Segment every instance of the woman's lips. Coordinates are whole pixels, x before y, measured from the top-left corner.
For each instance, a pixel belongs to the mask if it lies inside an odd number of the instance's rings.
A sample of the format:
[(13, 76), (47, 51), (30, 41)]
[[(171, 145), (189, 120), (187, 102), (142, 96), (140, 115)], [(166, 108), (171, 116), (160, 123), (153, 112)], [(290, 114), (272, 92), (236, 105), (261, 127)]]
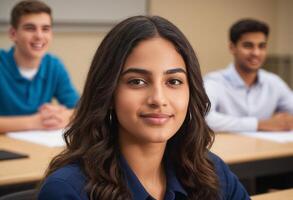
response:
[(141, 114), (140, 116), (143, 120), (146, 123), (152, 125), (163, 125), (168, 122), (171, 117), (173, 117), (173, 115), (161, 113), (149, 113), (145, 114)]

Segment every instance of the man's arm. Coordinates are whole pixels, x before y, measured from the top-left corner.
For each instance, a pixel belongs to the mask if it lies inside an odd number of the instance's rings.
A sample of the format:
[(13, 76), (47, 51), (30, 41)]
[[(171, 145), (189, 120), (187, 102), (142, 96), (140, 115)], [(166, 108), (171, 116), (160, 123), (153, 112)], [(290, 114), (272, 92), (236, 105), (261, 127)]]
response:
[(56, 91), (54, 92), (54, 96), (61, 105), (66, 106), (66, 108), (70, 109), (74, 109), (79, 99), (79, 95), (73, 84), (70, 79), (70, 76), (66, 69), (66, 68), (60, 60), (57, 60), (59, 61), (55, 64), (59, 66), (58, 76), (56, 79), (57, 84), (56, 87)]
[(253, 131), (257, 131), (258, 123), (258, 122), (257, 118), (253, 117), (235, 117), (221, 113), (218, 112), (212, 109), (206, 117), (206, 120), (211, 129), (212, 129), (217, 132), (234, 132)]
[(210, 111), (206, 117), (206, 120), (208, 124), (214, 131), (221, 132), (229, 132), (250, 131), (256, 131), (257, 127), (258, 121), (256, 117), (236, 117), (226, 114), (218, 112), (216, 109), (219, 105), (221, 101), (221, 97), (225, 94), (221, 86), (221, 84), (215, 81), (206, 79), (205, 82), (205, 87), (206, 91), (211, 103), (211, 107)]
[(223, 114), (215, 111), (211, 111), (207, 116), (206, 118), (207, 122), (211, 128), (215, 131), (220, 132), (239, 132), (248, 131), (246, 132), (253, 131), (288, 131), (293, 130), (293, 116), (287, 113), (278, 113), (271, 117), (271, 118), (264, 120), (257, 120), (257, 118), (251, 117), (235, 117)]
[(277, 89), (279, 93), (280, 96), (277, 107), (277, 112), (281, 112), (290, 113), (291, 116), (293, 116), (293, 92), (288, 86), (281, 78), (276, 76), (276, 81), (275, 79), (274, 83), (277, 87)]
[(277, 113), (269, 119), (265, 120), (260, 120), (258, 124), (258, 130), (261, 131), (286, 131), (293, 130), (293, 115), (292, 115), (288, 113)]
[(286, 131), (293, 130), (293, 116), (288, 113), (278, 113), (271, 117), (271, 118), (264, 120), (258, 120), (257, 118), (251, 117), (235, 117), (223, 114), (215, 111), (216, 110), (211, 110), (209, 114), (208, 114), (206, 118), (207, 122), (211, 128), (215, 131), (220, 132), (235, 132), (248, 131), (246, 132), (253, 131)]
[(211, 102), (211, 107), (210, 111), (206, 117), (207, 124), (215, 131), (220, 132), (241, 132), (248, 131), (246, 132), (253, 131), (284, 131), (293, 130), (293, 116), (287, 113), (280, 113), (273, 116), (269, 119), (265, 120), (260, 120), (255, 117), (237, 117), (218, 112), (216, 109), (220, 101), (221, 95), (224, 94), (219, 86), (215, 82), (211, 81), (205, 81), (205, 88)]
[(68, 109), (63, 106), (50, 104), (43, 104), (45, 105), (41, 106), (38, 113), (32, 115), (18, 116), (0, 116), (0, 133), (10, 132), (15, 131), (38, 130), (49, 130), (60, 129), (66, 127), (70, 121), (71, 118), (74, 111), (74, 109)]
[(43, 129), (43, 127), (42, 122), (40, 114), (33, 114), (35, 115), (19, 116), (0, 116), (0, 133), (2, 133), (14, 131), (19, 131), (30, 130)]

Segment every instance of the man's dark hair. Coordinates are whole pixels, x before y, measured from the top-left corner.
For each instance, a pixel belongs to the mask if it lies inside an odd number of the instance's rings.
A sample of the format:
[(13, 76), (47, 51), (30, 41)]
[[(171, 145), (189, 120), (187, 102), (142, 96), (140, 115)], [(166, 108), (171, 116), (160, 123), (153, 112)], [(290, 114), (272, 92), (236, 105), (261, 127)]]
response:
[(243, 34), (251, 32), (262, 32), (267, 38), (269, 34), (269, 26), (264, 22), (259, 21), (254, 19), (242, 19), (233, 24), (230, 29), (230, 41), (235, 44), (236, 44)]
[(50, 7), (43, 2), (35, 0), (25, 0), (21, 1), (14, 6), (11, 12), (10, 23), (10, 24), (13, 28), (17, 28), (21, 17), (25, 15), (32, 14), (47, 13), (51, 18), (52, 20), (52, 12)]

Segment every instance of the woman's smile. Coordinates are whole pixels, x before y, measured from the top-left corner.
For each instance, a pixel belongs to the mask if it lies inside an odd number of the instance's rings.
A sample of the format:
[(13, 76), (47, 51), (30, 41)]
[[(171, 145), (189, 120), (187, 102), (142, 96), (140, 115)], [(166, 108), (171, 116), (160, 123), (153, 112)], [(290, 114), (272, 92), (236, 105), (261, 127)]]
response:
[(158, 126), (165, 125), (170, 119), (174, 117), (174, 115), (173, 114), (159, 113), (142, 113), (144, 114), (140, 114), (139, 117), (141, 117), (146, 124)]

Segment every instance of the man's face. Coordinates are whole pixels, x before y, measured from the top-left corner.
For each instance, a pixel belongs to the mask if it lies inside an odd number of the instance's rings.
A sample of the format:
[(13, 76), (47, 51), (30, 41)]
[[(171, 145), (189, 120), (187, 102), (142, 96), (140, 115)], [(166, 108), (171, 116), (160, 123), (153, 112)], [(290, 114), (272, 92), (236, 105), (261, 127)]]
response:
[(41, 13), (37, 14), (33, 14), (23, 15), (20, 19), (17, 28), (10, 28), (10, 37), (15, 44), (15, 52), (21, 57), (27, 59), (41, 59), (47, 51), (52, 38), (51, 21), (51, 17), (46, 13)]
[(264, 33), (260, 32), (249, 32), (244, 34), (243, 34), (237, 42), (236, 44), (232, 43), (230, 45), (230, 50), (234, 57), (235, 65), (238, 69), (242, 71), (247, 73), (256, 72), (263, 64), (266, 58), (267, 52), (267, 38)]

